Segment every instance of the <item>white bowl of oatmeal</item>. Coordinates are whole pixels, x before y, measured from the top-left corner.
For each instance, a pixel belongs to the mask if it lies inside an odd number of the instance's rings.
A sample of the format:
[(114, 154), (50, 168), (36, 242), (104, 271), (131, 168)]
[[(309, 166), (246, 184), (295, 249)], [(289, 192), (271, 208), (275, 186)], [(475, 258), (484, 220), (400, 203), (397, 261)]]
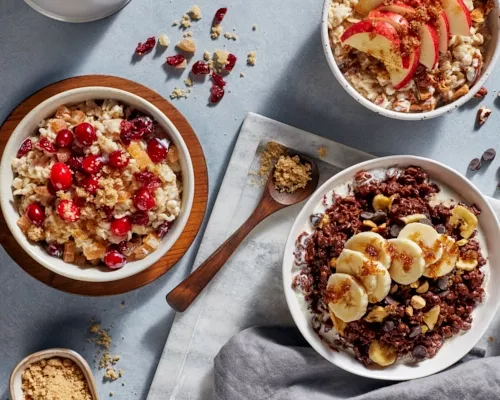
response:
[(34, 108), (15, 128), (5, 148), (0, 168), (2, 190), (0, 202), (5, 219), (13, 235), (26, 252), (38, 262), (55, 273), (80, 281), (99, 282), (119, 280), (141, 272), (159, 260), (174, 244), (186, 225), (192, 206), (194, 191), (194, 174), (189, 152), (178, 130), (160, 110), (142, 98), (126, 91), (104, 87), (87, 87), (70, 90), (51, 97)]
[(475, 95), (484, 97), (484, 89), (480, 91), (492, 71), (500, 53), (498, 46), (498, 0), (443, 0), (436, 2), (425, 0), (326, 0), (323, 8), (321, 32), (323, 45), (328, 64), (337, 80), (355, 100), (374, 112), (392, 118), (406, 120), (420, 120), (433, 118), (454, 110), (467, 102)]

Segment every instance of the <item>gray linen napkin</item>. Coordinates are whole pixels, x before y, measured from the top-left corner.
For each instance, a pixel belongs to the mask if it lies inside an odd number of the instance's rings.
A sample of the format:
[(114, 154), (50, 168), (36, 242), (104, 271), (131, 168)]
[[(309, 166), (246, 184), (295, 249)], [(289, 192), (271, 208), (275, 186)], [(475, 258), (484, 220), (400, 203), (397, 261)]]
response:
[(245, 330), (234, 336), (220, 351), (215, 360), (215, 376), (214, 399), (219, 400), (283, 399), (290, 400), (302, 400), (306, 399), (323, 400), (345, 399), (354, 400), (404, 400), (408, 399), (427, 400), (463, 400), (467, 399), (486, 400), (500, 399), (500, 357), (484, 357), (486, 351), (479, 347), (474, 349), (463, 359), (452, 367), (438, 374), (428, 377), (406, 382), (395, 383), (375, 380), (354, 375), (335, 366), (322, 357), (308, 345), (296, 328), (272, 327), (254, 327)]

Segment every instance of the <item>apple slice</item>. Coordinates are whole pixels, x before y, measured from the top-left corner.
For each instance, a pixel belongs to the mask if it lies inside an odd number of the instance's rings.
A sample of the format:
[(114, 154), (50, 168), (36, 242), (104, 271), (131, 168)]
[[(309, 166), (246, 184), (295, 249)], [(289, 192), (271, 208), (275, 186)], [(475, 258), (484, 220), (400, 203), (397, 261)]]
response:
[(411, 54), (404, 59), (403, 63), (408, 67), (401, 68), (397, 68), (390, 66), (386, 66), (388, 71), (394, 88), (398, 90), (406, 86), (411, 80), (414, 76), (419, 63), (420, 55), (420, 47), (416, 46), (413, 50)]
[(408, 20), (401, 15), (400, 14), (388, 11), (380, 11), (377, 9), (371, 11), (368, 15), (369, 20), (377, 21), (386, 22), (392, 25), (399, 33), (403, 29), (409, 28), (409, 24)]
[(420, 63), (429, 69), (433, 69), (438, 61), (439, 57), (439, 46), (438, 35), (436, 31), (432, 25), (428, 24), (422, 24), (419, 29), (420, 51)]
[(445, 13), (448, 19), (450, 32), (451, 35), (457, 35), (470, 36), (471, 20), (470, 13), (462, 0), (441, 0), (443, 7)]
[(448, 51), (450, 36), (450, 28), (448, 19), (445, 12), (441, 11), (437, 20), (436, 26), (438, 35), (439, 47), (439, 51), (444, 54)]
[(372, 10), (383, 4), (384, 0), (359, 0), (359, 1), (354, 8), (356, 12), (357, 12), (363, 15), (366, 15)]
[(341, 37), (341, 41), (343, 45), (348, 45), (358, 50), (366, 53), (382, 61), (385, 65), (389, 65), (398, 68), (403, 66), (401, 55), (400, 46), (401, 42), (399, 36), (395, 28), (390, 23), (378, 21), (363, 20), (353, 25), (346, 30)]
[(403, 3), (396, 2), (389, 5), (383, 5), (377, 8), (377, 10), (382, 11), (386, 11), (395, 13), (406, 17), (415, 14), (416, 10), (412, 7), (408, 5)]

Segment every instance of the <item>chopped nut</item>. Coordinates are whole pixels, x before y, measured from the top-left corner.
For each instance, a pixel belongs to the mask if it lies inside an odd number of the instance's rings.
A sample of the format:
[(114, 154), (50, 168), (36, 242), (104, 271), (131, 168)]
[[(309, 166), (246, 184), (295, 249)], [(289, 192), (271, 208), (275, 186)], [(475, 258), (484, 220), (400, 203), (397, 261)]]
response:
[(420, 285), (419, 281), (418, 280), (414, 282), (413, 281), (410, 285), (410, 288), (414, 289), (419, 287)]
[(237, 40), (237, 35), (234, 33), (228, 32), (227, 31), (224, 35), (225, 38), (229, 40), (235, 40), (233, 41)]
[(161, 46), (168, 47), (170, 45), (170, 41), (167, 35), (165, 34), (161, 34), (159, 37), (158, 42)]
[(189, 94), (190, 93), (185, 91), (185, 90), (175, 87), (170, 95), (170, 98), (173, 99), (187, 98)]
[(371, 228), (377, 228), (377, 226), (373, 221), (369, 220), (364, 220), (363, 223), (364, 226), (367, 226)]
[(478, 91), (474, 96), (474, 98), (481, 99), (485, 97), (487, 95), (488, 91), (485, 87), (481, 87)]
[(469, 92), (469, 86), (466, 84), (465, 84), (461, 87), (453, 94), (452, 99), (452, 100), (456, 100), (461, 97), (465, 95)]
[(485, 123), (492, 112), (492, 110), (484, 106), (481, 106), (478, 111), (477, 116), (477, 121), (480, 126), (481, 126)]
[(427, 292), (429, 289), (429, 285), (428, 281), (425, 281), (423, 284), (416, 289), (416, 292), (421, 294)]
[(197, 20), (201, 19), (201, 11), (198, 5), (194, 5), (190, 10), (188, 13), (192, 20)]
[(179, 21), (178, 20), (174, 20), (172, 24), (172, 26), (176, 26), (179, 25)]
[(193, 86), (193, 82), (191, 78), (188, 78), (184, 80), (185, 85), (188, 87), (189, 87)]
[(186, 29), (192, 26), (191, 25), (191, 20), (188, 14), (184, 14), (182, 17), (180, 24), (182, 28)]
[(412, 317), (414, 313), (413, 311), (414, 311), (412, 307), (411, 306), (407, 306), (405, 309), (405, 313), (409, 316)]
[(195, 53), (196, 49), (196, 46), (193, 38), (189, 37), (186, 37), (181, 40), (176, 46), (178, 48), (183, 51), (191, 53)]
[(425, 307), (426, 303), (425, 298), (424, 300), (421, 296), (415, 295), (411, 298), (410, 302), (411, 306), (415, 309), (421, 309)]
[(17, 224), (23, 233), (27, 233), (31, 225), (31, 224), (28, 218), (24, 215), (23, 214), (17, 222)]
[(70, 263), (74, 262), (75, 259), (76, 245), (74, 241), (69, 241), (64, 244), (63, 259), (63, 261)]
[(422, 214), (414, 214), (406, 216), (400, 218), (400, 220), (406, 224), (415, 223), (413, 222), (418, 222), (423, 219), (427, 218), (426, 215)]
[(364, 319), (368, 322), (382, 322), (389, 314), (387, 310), (383, 307), (379, 306), (376, 306), (366, 315)]
[(439, 317), (440, 311), (440, 307), (441, 306), (437, 305), (424, 314), (423, 319), (424, 323), (428, 326), (429, 330), (432, 330), (437, 322)]
[(248, 53), (247, 58), (247, 64), (253, 66), (255, 65), (256, 61), (256, 51), (252, 51)]

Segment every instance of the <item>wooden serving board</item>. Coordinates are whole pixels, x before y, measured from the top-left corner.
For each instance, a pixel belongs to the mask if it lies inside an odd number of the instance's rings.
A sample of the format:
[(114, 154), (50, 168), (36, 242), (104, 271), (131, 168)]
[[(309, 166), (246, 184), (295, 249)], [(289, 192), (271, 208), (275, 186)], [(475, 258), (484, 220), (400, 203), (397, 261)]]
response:
[[(116, 281), (99, 283), (78, 281), (61, 276), (47, 269), (39, 264), (28, 255), (11, 235), (3, 216), (0, 210), (0, 242), (8, 253), (22, 269), (39, 281), (54, 288), (70, 293), (94, 296), (111, 295), (123, 293), (136, 289), (154, 281), (172, 268), (187, 251), (199, 231), (206, 209), (208, 193), (208, 179), (206, 163), (203, 151), (194, 131), (187, 121), (175, 107), (153, 90), (132, 81), (117, 77), (100, 75), (87, 75), (67, 79), (54, 83), (40, 90), (29, 97), (13, 110), (0, 128), (0, 158), (1, 158), (7, 142), (13, 130), (29, 111), (46, 99), (69, 89), (92, 86), (102, 86), (120, 89), (133, 93), (145, 99), (160, 109), (172, 122), (180, 132), (189, 150), (193, 165), (195, 180), (195, 190), (193, 204), (189, 219), (181, 235), (172, 248), (156, 263), (147, 269), (131, 277)], [(3, 191), (11, 188), (2, 188)]]

